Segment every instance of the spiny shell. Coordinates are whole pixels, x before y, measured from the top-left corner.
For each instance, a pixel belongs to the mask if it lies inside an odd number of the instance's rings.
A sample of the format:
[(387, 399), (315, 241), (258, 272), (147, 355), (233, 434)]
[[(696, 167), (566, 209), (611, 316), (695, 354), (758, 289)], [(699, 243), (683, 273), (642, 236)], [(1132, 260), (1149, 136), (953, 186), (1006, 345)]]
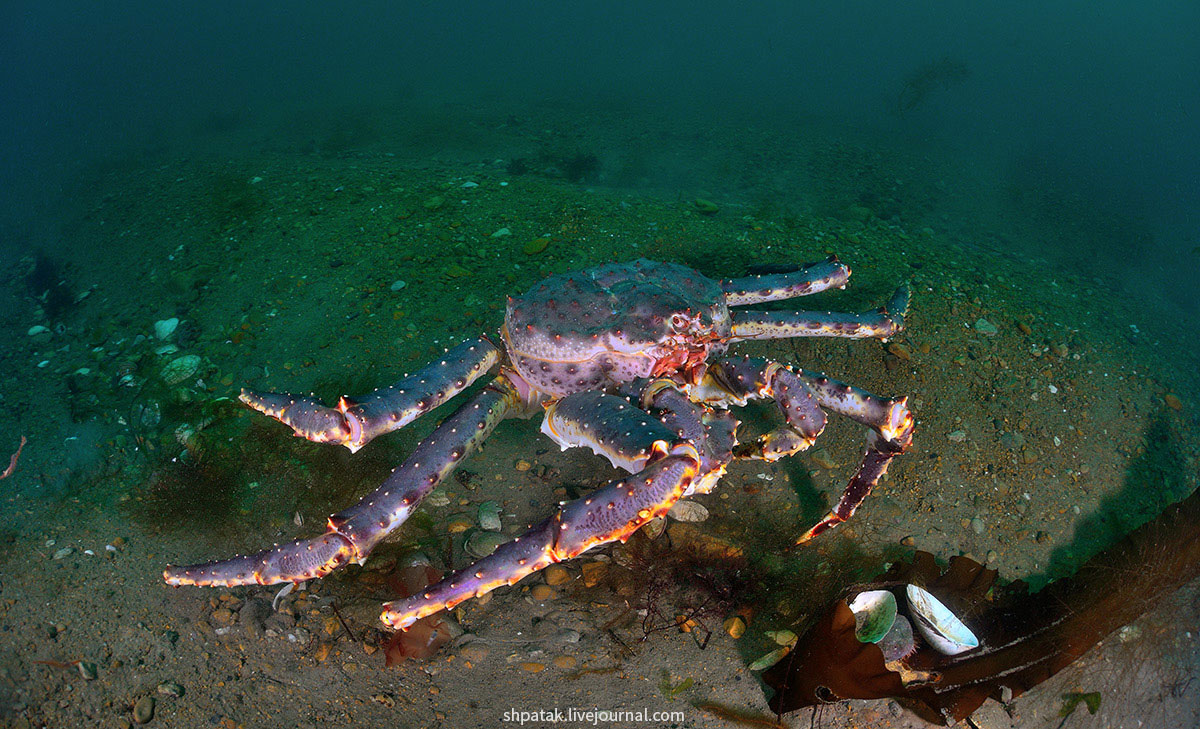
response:
[(872, 590), (859, 593), (849, 604), (850, 610), (854, 613), (856, 625), (855, 636), (861, 643), (878, 643), (890, 630), (897, 617), (897, 602), (893, 593), (887, 590)]
[(977, 638), (969, 628), (942, 603), (934, 596), (922, 588), (909, 584), (906, 589), (909, 611), (918, 630), (930, 645), (944, 655), (957, 655), (978, 647), (979, 643)]
[(906, 617), (899, 615), (888, 632), (877, 644), (883, 653), (885, 662), (889, 663), (906, 657), (912, 653), (915, 648), (913, 628), (911, 623)]

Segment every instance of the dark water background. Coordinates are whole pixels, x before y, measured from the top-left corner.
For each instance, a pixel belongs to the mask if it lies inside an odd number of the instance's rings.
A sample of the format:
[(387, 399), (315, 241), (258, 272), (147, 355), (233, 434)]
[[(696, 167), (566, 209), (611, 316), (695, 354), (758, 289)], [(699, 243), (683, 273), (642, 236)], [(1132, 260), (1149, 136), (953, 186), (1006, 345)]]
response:
[[(0, 218), (22, 230), (20, 244), (55, 245), (54, 213), (80, 168), (141, 153), (223, 150), (251, 138), (301, 146), (313, 129), (364, 110), (482, 101), (532, 112), (549, 98), (611, 111), (651, 109), (699, 125), (732, 114), (747, 115), (766, 128), (826, 128), (894, 144), (947, 152), (994, 177), (996, 184), (1051, 188), (1081, 216), (1110, 216), (1102, 258), (1144, 257), (1150, 269), (1167, 257), (1188, 256), (1200, 242), (1200, 43), (1200, 4), (1192, 2), (752, 3), (672, 2), (496, 3), (291, 3), (271, 5), (219, 2), (183, 8), (164, 3), (6, 3), (0, 33), (0, 187), (4, 193)], [(961, 66), (968, 76), (937, 88), (907, 113), (897, 114), (898, 91), (926, 65), (944, 59)], [(1197, 274), (1195, 264), (1173, 269), (1181, 287)]]

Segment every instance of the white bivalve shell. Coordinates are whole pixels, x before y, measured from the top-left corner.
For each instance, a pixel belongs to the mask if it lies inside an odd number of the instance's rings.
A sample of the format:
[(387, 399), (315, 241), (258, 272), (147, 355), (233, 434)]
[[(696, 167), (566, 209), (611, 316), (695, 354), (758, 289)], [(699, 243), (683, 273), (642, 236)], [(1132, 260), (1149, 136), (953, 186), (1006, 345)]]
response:
[(979, 647), (979, 641), (972, 631), (939, 600), (923, 588), (911, 584), (906, 587), (909, 613), (921, 636), (936, 650), (945, 655), (954, 656)]

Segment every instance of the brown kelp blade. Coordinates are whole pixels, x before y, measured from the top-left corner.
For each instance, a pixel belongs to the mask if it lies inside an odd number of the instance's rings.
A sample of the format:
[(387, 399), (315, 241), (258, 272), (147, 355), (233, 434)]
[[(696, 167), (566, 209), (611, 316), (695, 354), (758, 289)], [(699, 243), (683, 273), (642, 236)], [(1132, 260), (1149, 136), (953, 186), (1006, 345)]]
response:
[(1200, 495), (1199, 491), (1089, 560), (1072, 576), (1055, 581), (1032, 595), (1021, 581), (992, 591), (996, 573), (968, 559), (955, 556), (945, 572), (940, 571), (931, 555), (919, 551), (911, 564), (896, 564), (876, 582), (859, 589), (881, 589), (909, 583), (922, 585), (936, 593), (954, 613), (967, 621), (982, 643), (978, 649), (950, 657), (924, 647), (903, 661), (907, 669), (928, 674), (928, 682), (904, 684), (899, 673), (888, 669), (877, 646), (859, 643), (854, 634), (854, 619), (845, 600), (838, 600), (787, 656), (762, 677), (776, 692), (769, 705), (780, 714), (838, 699), (896, 697), (927, 720), (943, 723), (965, 719), (990, 696), (1000, 699), (1003, 688), (1018, 696), (1075, 661), (1108, 634), (1133, 621), (1200, 574)]

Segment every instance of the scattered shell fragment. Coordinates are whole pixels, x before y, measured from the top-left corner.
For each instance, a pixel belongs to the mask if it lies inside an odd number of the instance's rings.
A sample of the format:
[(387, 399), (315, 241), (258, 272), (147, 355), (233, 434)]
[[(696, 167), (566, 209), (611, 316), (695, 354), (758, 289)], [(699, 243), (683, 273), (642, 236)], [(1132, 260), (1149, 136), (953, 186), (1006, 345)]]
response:
[(783, 658), (789, 650), (788, 648), (780, 647), (762, 656), (749, 665), (749, 670), (754, 671), (765, 670), (776, 663)]
[(708, 519), (709, 515), (708, 509), (698, 502), (687, 500), (682, 500), (675, 503), (668, 512), (668, 515), (675, 520), (685, 522), (702, 522)]
[(495, 501), (486, 501), (479, 505), (478, 510), (478, 519), (481, 528), (488, 531), (498, 532), (502, 528), (500, 516), (500, 505)]
[(909, 584), (906, 589), (908, 601), (908, 611), (921, 635), (934, 648), (945, 655), (956, 655), (977, 648), (979, 644), (978, 639), (967, 626), (933, 595), (919, 586)]
[(897, 602), (893, 593), (887, 590), (872, 590), (859, 593), (848, 605), (855, 618), (855, 636), (861, 643), (877, 643), (883, 639), (891, 629), (897, 617)]
[(197, 373), (202, 359), (196, 354), (182, 356), (173, 360), (163, 367), (160, 373), (162, 380), (168, 385), (177, 385), (187, 380)]
[(496, 531), (476, 530), (468, 537), (464, 545), (467, 552), (477, 559), (489, 556), (502, 544), (509, 541), (508, 537)]
[(80, 660), (77, 665), (79, 671), (83, 679), (88, 681), (96, 679), (98, 675), (97, 665), (87, 660)]

